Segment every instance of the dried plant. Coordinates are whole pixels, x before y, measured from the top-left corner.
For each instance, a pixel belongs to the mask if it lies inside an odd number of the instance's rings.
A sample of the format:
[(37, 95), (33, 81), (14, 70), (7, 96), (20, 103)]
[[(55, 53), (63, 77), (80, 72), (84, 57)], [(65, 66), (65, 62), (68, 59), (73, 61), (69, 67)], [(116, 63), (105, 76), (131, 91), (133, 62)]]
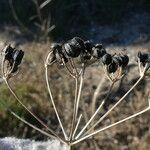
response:
[(31, 31), (21, 20), (18, 16), (18, 14), (15, 9), (13, 2), (14, 2), (13, 0), (9, 0), (9, 4), (12, 12), (12, 14), (14, 18), (18, 24), (26, 34), (27, 32), (28, 34), (33, 36), (34, 38), (43, 40), (47, 40), (49, 34), (55, 27), (55, 25), (51, 25), (51, 15), (49, 14), (48, 13), (45, 17), (43, 13), (42, 14), (43, 9), (53, 0), (46, 0), (40, 4), (39, 4), (38, 0), (31, 0), (31, 3), (32, 1), (36, 10), (35, 14), (29, 18), (28, 19), (33, 22), (34, 27), (37, 29), (37, 33), (34, 32), (36, 31)]
[[(103, 131), (113, 127), (126, 121), (142, 114), (150, 109), (150, 99), (148, 102), (148, 106), (142, 110), (132, 115), (121, 120), (106, 126), (102, 128), (98, 128), (99, 123), (103, 121), (127, 96), (139, 83), (145, 76), (149, 77), (150, 65), (150, 54), (144, 53), (139, 52), (136, 58), (138, 66), (139, 72), (139, 78), (133, 86), (109, 109), (98, 119), (94, 120), (97, 115), (107, 101), (107, 99), (111, 92), (116, 82), (120, 80), (125, 74), (128, 66), (129, 58), (126, 54), (121, 53), (112, 55), (108, 53), (102, 44), (94, 44), (89, 41), (85, 41), (79, 37), (75, 37), (63, 44), (57, 43), (52, 44), (49, 52), (46, 58), (45, 63), (45, 74), (47, 86), (50, 98), (50, 103), (52, 103), (55, 113), (63, 134), (63, 137), (61, 136), (50, 128), (34, 114), (27, 108), (12, 89), (12, 88), (9, 84), (9, 80), (18, 73), (18, 67), (21, 63), (24, 53), (22, 50), (18, 50), (9, 46), (11, 45), (5, 47), (2, 52), (2, 64), (1, 68), (2, 72), (2, 77), (4, 81), (13, 95), (26, 111), (30, 113), (43, 127), (47, 129), (47, 132), (38, 128), (27, 121), (20, 117), (15, 113), (7, 106), (2, 102), (4, 108), (17, 118), (26, 124), (48, 137), (57, 139), (68, 146), (68, 149), (71, 149), (74, 145), (87, 139), (93, 137)], [(50, 82), (48, 74), (48, 69), (55, 63), (65, 68), (66, 72), (70, 78), (73, 78), (75, 83), (75, 88), (74, 93), (75, 93), (73, 105), (73, 114), (72, 119), (70, 123), (71, 124), (69, 132), (65, 129), (61, 118), (56, 106), (53, 94), (51, 90)], [(103, 99), (100, 105), (95, 109), (95, 105), (100, 86), (98, 86), (94, 93), (92, 107), (93, 114), (83, 127), (81, 125), (81, 121), (83, 118), (83, 114), (79, 114), (79, 109), (82, 91), (84, 90), (83, 85), (86, 68), (96, 62), (101, 62), (106, 76), (110, 82), (110, 87), (105, 99)]]

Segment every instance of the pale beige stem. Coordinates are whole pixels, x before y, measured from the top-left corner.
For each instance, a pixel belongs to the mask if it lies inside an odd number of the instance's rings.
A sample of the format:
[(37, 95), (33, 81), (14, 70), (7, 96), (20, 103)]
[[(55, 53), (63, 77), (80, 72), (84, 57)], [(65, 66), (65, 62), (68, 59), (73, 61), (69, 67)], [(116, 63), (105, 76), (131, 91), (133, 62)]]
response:
[(81, 96), (82, 88), (83, 84), (84, 70), (83, 68), (81, 75), (80, 79), (80, 83), (79, 88), (77, 99), (76, 110), (75, 114), (75, 118), (77, 118), (79, 106), (79, 104)]
[(68, 138), (65, 131), (61, 121), (56, 107), (54, 102), (51, 90), (49, 83), (48, 76), (48, 69), (46, 64), (45, 66), (45, 73), (47, 86), (50, 98), (51, 101), (56, 115), (61, 128), (63, 133), (66, 140), (68, 140)]
[(77, 103), (78, 89), (78, 78), (75, 78), (75, 92), (74, 105), (73, 116), (71, 126), (70, 134), (70, 138), (69, 138), (71, 141), (73, 134), (76, 121), (76, 109)]
[(150, 107), (147, 108), (135, 114), (128, 117), (117, 122), (112, 124), (105, 127), (90, 134), (84, 137), (83, 137), (76, 141), (70, 144), (72, 144), (73, 145), (78, 143), (82, 141), (87, 139), (88, 138), (93, 136), (103, 131), (115, 126), (124, 122), (135, 117), (140, 115), (146, 112), (146, 111), (150, 110)]
[[(76, 137), (75, 139), (77, 139), (82, 135), (85, 130), (95, 117), (98, 113), (104, 104), (105, 102), (108, 98), (110, 94), (115, 83), (116, 82), (111, 82), (111, 87), (110, 85), (109, 90), (106, 97), (105, 98), (101, 103), (95, 112), (90, 119), (79, 133)], [(87, 133), (86, 131), (85, 135)]]
[(35, 119), (49, 131), (54, 135), (59, 138), (61, 138), (51, 129), (40, 119), (27, 108), (18, 97), (14, 91), (13, 91), (8, 82), (6, 78), (3, 77), (4, 80), (8, 88), (17, 101), (20, 103), (23, 108), (25, 108), (25, 110), (27, 110)]
[(95, 128), (95, 126), (97, 126), (107, 115), (108, 117), (108, 115), (114, 108), (118, 106), (119, 103), (120, 105), (120, 101), (121, 103), (123, 99), (134, 89), (143, 78), (144, 77), (144, 73), (138, 80), (126, 93), (125, 95), (124, 93), (124, 96), (111, 108), (97, 121), (86, 133), (86, 134), (90, 132), (91, 130)]
[(104, 99), (101, 104), (100, 106), (99, 104), (99, 106), (95, 112), (90, 119), (82, 129), (75, 138), (76, 139), (78, 139), (82, 134), (91, 122), (95, 117), (103, 105), (104, 103)]
[(72, 138), (74, 139), (74, 137), (76, 133), (81, 120), (82, 116), (82, 114), (80, 115), (78, 120), (74, 131), (73, 134)]
[(101, 81), (99, 82), (97, 87), (93, 95), (92, 102), (92, 107), (91, 105), (92, 109), (92, 114), (94, 114), (94, 113), (96, 109), (95, 110), (96, 105), (96, 101), (100, 91), (102, 87), (105, 80), (105, 78), (101, 79), (103, 80), (99, 80)]

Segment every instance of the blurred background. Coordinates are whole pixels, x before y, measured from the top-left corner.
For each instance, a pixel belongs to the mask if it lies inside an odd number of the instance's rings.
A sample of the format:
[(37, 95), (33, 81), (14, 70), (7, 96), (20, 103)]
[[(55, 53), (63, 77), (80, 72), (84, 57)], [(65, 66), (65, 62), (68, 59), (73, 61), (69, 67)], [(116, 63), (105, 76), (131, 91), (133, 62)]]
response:
[[(20, 73), (11, 80), (11, 83), (16, 92), (26, 105), (45, 122), (59, 133), (60, 129), (53, 110), (51, 104), (48, 103), (48, 93), (46, 87), (44, 76), (44, 60), (52, 42), (64, 42), (76, 36), (93, 41), (95, 43), (102, 43), (110, 53), (119, 52), (126, 49), (125, 53), (130, 56), (129, 72), (125, 77), (114, 89), (109, 99), (115, 102), (120, 97), (128, 90), (138, 77), (137, 67), (135, 67), (135, 56), (139, 50), (150, 52), (150, 0), (144, 0), (79, 0), (20, 0), (0, 0), (0, 48), (2, 49), (4, 45), (9, 43), (18, 48), (25, 50), (25, 56), (24, 61), (20, 69)], [(132, 150), (146, 150), (150, 149), (150, 125), (149, 111), (147, 113), (120, 126), (103, 132), (94, 138), (93, 141), (89, 140), (77, 145), (75, 149), (85, 149), (96, 150), (100, 149), (105, 150), (111, 149)], [(57, 66), (53, 66), (50, 70), (49, 74), (52, 79), (53, 91), (58, 109), (61, 113), (65, 127), (70, 126), (66, 123), (70, 120), (74, 93), (73, 94), (74, 85), (72, 80), (62, 71), (58, 71)], [(147, 106), (147, 98), (150, 88), (149, 80), (145, 79), (139, 85), (127, 98), (124, 103), (107, 118), (102, 125), (109, 124), (142, 109)], [(0, 137), (13, 136), (24, 138), (31, 138), (37, 140), (46, 140), (46, 138), (22, 123), (7, 113), (0, 106)], [(84, 90), (82, 98), (81, 111), (88, 110), (86, 118), (90, 117), (92, 113), (90, 109), (92, 96), (96, 87), (98, 82), (102, 79), (102, 67), (96, 68), (100, 64), (95, 64), (88, 68), (85, 80)], [(32, 123), (42, 128), (35, 120), (31, 118), (15, 100), (8, 90), (5, 84), (0, 79), (0, 100), (5, 102), (9, 106), (18, 114)], [(98, 98), (97, 106), (105, 96), (110, 82), (106, 79), (105, 84), (103, 85)]]

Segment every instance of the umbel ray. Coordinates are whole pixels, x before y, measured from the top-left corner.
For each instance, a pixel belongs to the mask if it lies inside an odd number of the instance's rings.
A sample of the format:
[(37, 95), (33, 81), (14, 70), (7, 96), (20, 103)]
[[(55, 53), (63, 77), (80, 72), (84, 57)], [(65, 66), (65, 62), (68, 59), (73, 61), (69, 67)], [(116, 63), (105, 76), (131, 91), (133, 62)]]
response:
[[(116, 82), (120, 80), (124, 75), (128, 66), (129, 61), (129, 57), (125, 54), (121, 53), (112, 55), (108, 53), (102, 44), (94, 44), (89, 41), (85, 41), (79, 37), (75, 37), (70, 40), (64, 43), (55, 43), (51, 45), (50, 50), (46, 58), (44, 66), (45, 68), (45, 75), (47, 87), (49, 95), (49, 100), (53, 107), (55, 113), (62, 132), (62, 136), (54, 131), (37, 116), (32, 112), (31, 112), (17, 95), (8, 82), (19, 72), (19, 68), (24, 55), (23, 51), (12, 47), (9, 45), (4, 48), (1, 53), (2, 55), (1, 72), (3, 80), (12, 94), (15, 98), (27, 112), (39, 122), (46, 129), (46, 131), (39, 128), (17, 115), (11, 108), (1, 101), (0, 102), (6, 110), (18, 119), (47, 137), (58, 140), (66, 145), (70, 149), (76, 144), (85, 140), (91, 138), (96, 135), (103, 131), (113, 127), (126, 121), (142, 114), (150, 109), (150, 99), (148, 102), (148, 106), (144, 109), (132, 115), (121, 120), (101, 128), (98, 125), (115, 109), (144, 78), (146, 75), (149, 79), (150, 63), (150, 53), (143, 53), (139, 52), (136, 57), (139, 74), (139, 78), (129, 90), (110, 108), (101, 116), (98, 119), (94, 120), (98, 114), (104, 106), (107, 101), (107, 99), (111, 92)], [(84, 77), (87, 67), (96, 62), (98, 62), (102, 64), (105, 75), (110, 81), (110, 87), (108, 92), (105, 98), (104, 98), (96, 109), (93, 109), (93, 113), (87, 122), (83, 125), (81, 125), (81, 120), (84, 119), (82, 112), (80, 115), (79, 111), (81, 96), (83, 89)], [(70, 130), (65, 130), (62, 120), (55, 104), (55, 100), (51, 89), (50, 80), (48, 74), (48, 69), (56, 63), (65, 69), (67, 75), (74, 80), (75, 86), (74, 94), (73, 109), (72, 119), (70, 122)], [(97, 98), (97, 94), (95, 93), (99, 91), (95, 88), (94, 98), (94, 102)]]

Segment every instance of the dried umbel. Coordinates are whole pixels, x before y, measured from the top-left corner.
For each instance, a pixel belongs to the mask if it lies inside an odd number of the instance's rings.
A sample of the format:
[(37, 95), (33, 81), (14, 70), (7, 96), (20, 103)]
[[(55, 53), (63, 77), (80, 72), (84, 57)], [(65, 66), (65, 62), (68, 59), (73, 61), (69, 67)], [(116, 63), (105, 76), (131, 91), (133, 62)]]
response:
[(77, 58), (81, 65), (81, 71), (88, 63), (92, 64), (91, 63), (96, 61), (103, 57), (106, 53), (106, 51), (102, 44), (94, 44), (88, 40), (84, 41), (83, 39), (78, 37), (75, 37), (62, 44), (58, 43), (51, 44), (50, 51), (46, 60), (46, 66), (49, 65), (51, 65), (56, 62), (57, 63), (62, 66), (64, 66), (72, 77), (79, 76), (80, 72), (76, 67), (75, 63), (74, 62)]
[(140, 62), (140, 64), (141, 62), (144, 67), (146, 63), (150, 63), (150, 54), (146, 53), (144, 53), (138, 52), (137, 58), (138, 58)]
[(117, 81), (121, 77), (123, 72), (126, 68), (129, 62), (129, 57), (127, 55), (123, 54), (117, 54), (113, 55), (109, 54), (106, 52), (105, 53), (101, 58), (101, 60), (104, 66), (105, 66), (104, 68), (106, 71), (106, 73), (109, 79), (113, 82)]
[(70, 57), (74, 58), (79, 56), (84, 49), (84, 43), (82, 39), (78, 37), (75, 37), (69, 41), (68, 42), (64, 44), (64, 49), (68, 57)]
[(101, 59), (103, 64), (106, 65), (107, 65), (111, 64), (112, 60), (112, 56), (111, 55), (106, 53), (102, 58), (103, 59)]
[[(129, 57), (125, 54), (115, 54), (113, 55), (108, 53), (102, 44), (94, 44), (90, 41), (82, 39), (78, 37), (74, 37), (74, 38), (62, 44), (60, 43), (55, 43), (51, 45), (50, 50), (47, 56), (45, 63), (45, 74), (48, 92), (49, 92), (50, 99), (62, 132), (60, 134), (50, 128), (41, 120), (26, 107), (12, 89), (9, 84), (10, 75), (14, 74), (18, 69), (24, 55), (24, 53), (22, 50), (18, 50), (9, 46), (5, 47), (3, 52), (2, 67), (2, 77), (7, 85), (10, 91), (16, 99), (28, 113), (38, 121), (47, 131), (40, 129), (17, 115), (11, 109), (4, 105), (3, 106), (13, 115), (19, 119), (26, 124), (48, 137), (56, 139), (67, 145), (69, 150), (71, 149), (71, 147), (80, 142), (94, 136), (103, 131), (117, 125), (122, 123), (143, 113), (150, 110), (150, 100), (149, 102), (149, 106), (143, 110), (121, 120), (106, 126), (107, 127), (98, 128), (98, 126), (110, 113), (114, 109), (119, 105), (138, 84), (145, 76), (150, 66), (150, 54), (144, 53), (138, 53), (138, 64), (140, 73), (139, 78), (133, 86), (109, 109), (106, 109), (102, 116), (98, 115), (102, 107), (104, 108), (108, 103), (107, 99), (110, 95), (115, 83), (124, 75), (129, 62)], [(48, 68), (52, 66), (55, 62), (56, 63), (64, 67), (67, 71), (71, 77), (73, 77), (75, 84), (73, 108), (70, 109), (74, 111), (70, 123), (68, 121), (69, 127), (69, 132), (65, 129), (61, 120), (62, 120), (56, 107), (54, 98), (52, 94), (48, 73)], [(80, 103), (81, 96), (83, 88), (84, 76), (86, 70), (87, 64), (89, 61), (95, 62), (102, 62), (105, 74), (110, 80), (110, 86), (106, 96), (97, 107), (96, 102), (99, 91), (100, 83), (98, 85), (94, 93), (92, 100), (92, 114), (90, 118), (86, 122), (84, 125), (80, 126), (81, 120), (86, 113), (86, 109), (83, 114), (82, 111), (79, 111)], [(5, 63), (7, 63), (5, 70)], [(97, 119), (94, 118), (97, 116)], [(80, 109), (82, 110), (82, 106)]]
[[(22, 50), (18, 50), (14, 48), (12, 48), (9, 44), (8, 47), (7, 45), (3, 51), (3, 55), (2, 53), (3, 57), (3, 63), (2, 61), (4, 73), (6, 76), (10, 76), (9, 75), (17, 72), (18, 70), (18, 66), (20, 65), (24, 55), (24, 52)], [(5, 67), (5, 63), (7, 63), (6, 65)]]

